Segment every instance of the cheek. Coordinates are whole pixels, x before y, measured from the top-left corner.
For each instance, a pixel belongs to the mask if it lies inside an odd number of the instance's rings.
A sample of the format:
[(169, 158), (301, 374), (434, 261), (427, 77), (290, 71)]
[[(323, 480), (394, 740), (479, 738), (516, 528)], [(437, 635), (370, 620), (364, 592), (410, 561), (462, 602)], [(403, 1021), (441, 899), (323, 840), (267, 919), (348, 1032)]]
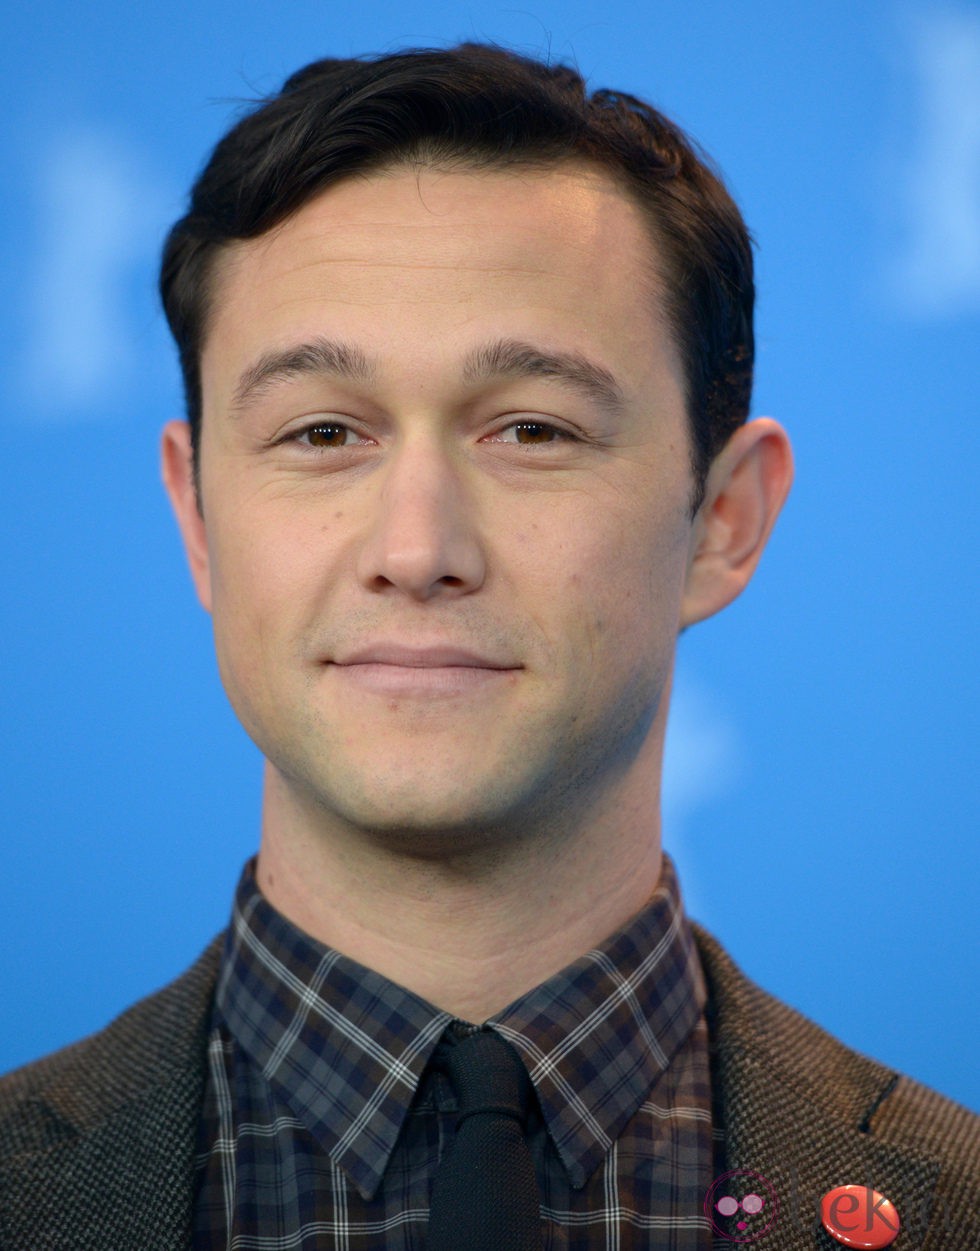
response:
[(309, 492), (285, 491), (276, 483), (250, 481), (251, 475), (243, 473), (237, 485), (232, 481), (226, 496), (216, 501), (214, 526), (209, 529), (216, 587), (229, 606), (248, 615), (255, 607), (272, 602), (287, 611), (290, 600), (328, 564), (338, 537), (321, 500)]
[(556, 566), (564, 570), (553, 591), (553, 599), (567, 625), (566, 637), (581, 661), (581, 678), (600, 680), (613, 674), (639, 675), (662, 670), (672, 654), (676, 638), (686, 562), (686, 525), (664, 518), (605, 513), (601, 522), (593, 515), (591, 524), (562, 545), (567, 562)]
[(229, 523), (218, 527), (210, 544), (214, 628), (220, 660), (246, 672), (261, 661), (262, 654), (284, 649), (286, 636), (292, 634), (310, 590), (314, 569), (313, 551), (316, 546), (256, 511), (241, 510)]

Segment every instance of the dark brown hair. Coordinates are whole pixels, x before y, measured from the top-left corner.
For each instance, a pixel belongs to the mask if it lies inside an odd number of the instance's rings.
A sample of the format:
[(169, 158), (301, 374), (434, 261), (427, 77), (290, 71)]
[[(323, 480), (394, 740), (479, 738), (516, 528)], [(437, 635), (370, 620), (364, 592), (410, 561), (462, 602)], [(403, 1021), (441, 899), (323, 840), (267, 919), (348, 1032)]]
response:
[(604, 89), (588, 94), (582, 77), (569, 66), (547, 65), (496, 46), (468, 43), (450, 49), (413, 50), (369, 58), (319, 60), (293, 74), (279, 91), (249, 112), (220, 140), (192, 190), (189, 211), (173, 226), (164, 247), (160, 286), (166, 316), (178, 346), (195, 457), (199, 446), (201, 411), (200, 355), (206, 330), (214, 259), (230, 241), (254, 238), (286, 219), (320, 191), (348, 176), (405, 163), (473, 168), (586, 161), (601, 167), (630, 194), (646, 216), (657, 250), (651, 249), (651, 268), (659, 271), (668, 324), (684, 366), (697, 503), (712, 459), (748, 414), (752, 380), (754, 288), (751, 242), (741, 215), (717, 174), (682, 131), (653, 107), (630, 94)]

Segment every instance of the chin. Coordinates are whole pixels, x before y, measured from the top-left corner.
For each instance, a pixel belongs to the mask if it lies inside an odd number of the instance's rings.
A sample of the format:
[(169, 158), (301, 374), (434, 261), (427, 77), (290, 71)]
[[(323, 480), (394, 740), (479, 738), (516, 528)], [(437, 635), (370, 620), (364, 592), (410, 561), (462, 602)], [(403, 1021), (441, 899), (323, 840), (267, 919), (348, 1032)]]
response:
[(418, 771), (408, 770), (403, 778), (363, 777), (359, 787), (346, 786), (339, 792), (333, 788), (321, 790), (319, 798), (322, 809), (349, 829), (404, 854), (439, 856), (520, 841), (538, 824), (532, 815), (535, 787), (516, 785), (512, 772), (507, 788), (489, 783), (460, 786), (461, 769), (455, 769), (442, 778), (420, 777)]

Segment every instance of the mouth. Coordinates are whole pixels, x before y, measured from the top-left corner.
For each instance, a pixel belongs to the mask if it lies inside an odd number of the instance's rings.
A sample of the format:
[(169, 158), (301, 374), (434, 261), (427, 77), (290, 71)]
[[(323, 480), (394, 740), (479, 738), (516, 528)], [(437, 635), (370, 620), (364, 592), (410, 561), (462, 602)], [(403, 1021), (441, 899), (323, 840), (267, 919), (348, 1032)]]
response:
[(342, 667), (364, 664), (386, 665), (417, 669), (466, 667), (504, 670), (518, 667), (460, 648), (443, 645), (415, 646), (393, 643), (378, 643), (361, 649), (345, 657), (334, 659), (333, 663)]
[(489, 685), (513, 678), (521, 667), (464, 649), (440, 644), (414, 647), (395, 643), (377, 643), (328, 662), (341, 681), (364, 690), (386, 695), (455, 695), (482, 689)]

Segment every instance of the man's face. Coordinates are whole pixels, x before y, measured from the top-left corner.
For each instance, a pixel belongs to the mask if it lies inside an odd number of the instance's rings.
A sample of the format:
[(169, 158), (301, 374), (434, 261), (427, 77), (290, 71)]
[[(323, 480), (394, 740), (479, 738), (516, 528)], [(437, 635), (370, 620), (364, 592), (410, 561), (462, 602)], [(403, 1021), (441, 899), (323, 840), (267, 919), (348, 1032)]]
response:
[(542, 171), (446, 172), (399, 169), (342, 182), (259, 239), (234, 245), (219, 263), (202, 367), (204, 403), (200, 463), (204, 554), (195, 571), (200, 595), (212, 612), (221, 677), (240, 720), (291, 791), (330, 823), (424, 839), (448, 830), (528, 834), (542, 822), (568, 828), (617, 803), (640, 771), (655, 779), (691, 538), (689, 445), (680, 362), (657, 312), (651, 241), (636, 207), (601, 174), (575, 165)]

